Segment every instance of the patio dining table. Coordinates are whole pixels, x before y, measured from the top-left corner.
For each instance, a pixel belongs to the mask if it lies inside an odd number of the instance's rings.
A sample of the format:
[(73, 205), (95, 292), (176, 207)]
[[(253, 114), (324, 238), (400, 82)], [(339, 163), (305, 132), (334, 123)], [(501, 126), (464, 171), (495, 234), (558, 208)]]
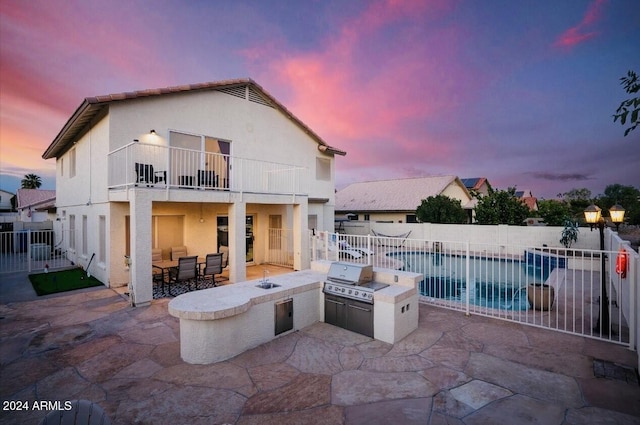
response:
[[(162, 287), (164, 293), (164, 288), (165, 284), (169, 286), (169, 270), (178, 267), (179, 261), (178, 259), (174, 260), (165, 260), (152, 262), (152, 268), (158, 269), (160, 270)], [(206, 263), (205, 258), (201, 257), (197, 257), (197, 276), (200, 276), (201, 266)]]

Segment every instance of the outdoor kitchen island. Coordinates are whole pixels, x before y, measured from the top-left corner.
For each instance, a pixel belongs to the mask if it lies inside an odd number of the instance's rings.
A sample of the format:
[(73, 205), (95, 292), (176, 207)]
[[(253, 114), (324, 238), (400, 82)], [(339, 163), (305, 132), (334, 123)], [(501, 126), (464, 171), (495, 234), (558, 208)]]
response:
[[(277, 337), (304, 328), (324, 319), (324, 299), (322, 291), (327, 274), (332, 263), (328, 261), (313, 261), (310, 270), (294, 272), (269, 278), (269, 287), (263, 288), (260, 280), (241, 282), (183, 294), (170, 301), (168, 308), (171, 315), (180, 319), (180, 335), (181, 357), (185, 362), (195, 364), (209, 364), (228, 359)], [(413, 273), (376, 268), (374, 274), (376, 281), (388, 283), (387, 287), (375, 292), (374, 338), (390, 343), (396, 343), (418, 327), (418, 303), (417, 284), (423, 275)]]

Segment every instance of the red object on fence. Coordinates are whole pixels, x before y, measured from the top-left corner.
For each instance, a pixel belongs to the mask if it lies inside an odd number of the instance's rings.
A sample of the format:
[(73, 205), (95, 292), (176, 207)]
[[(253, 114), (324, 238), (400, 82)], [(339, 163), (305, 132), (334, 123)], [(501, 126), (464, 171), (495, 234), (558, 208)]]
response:
[(626, 278), (627, 268), (627, 259), (628, 255), (626, 251), (622, 247), (618, 252), (618, 254), (616, 260), (616, 273), (620, 275), (622, 279), (623, 278)]

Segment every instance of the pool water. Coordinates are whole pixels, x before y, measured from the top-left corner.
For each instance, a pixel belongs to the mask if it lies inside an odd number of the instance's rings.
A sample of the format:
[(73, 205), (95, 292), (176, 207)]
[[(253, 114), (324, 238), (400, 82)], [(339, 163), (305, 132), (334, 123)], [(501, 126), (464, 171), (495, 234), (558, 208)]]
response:
[(509, 259), (491, 259), (471, 257), (469, 263), (470, 286), (466, 281), (466, 256), (416, 252), (398, 252), (387, 254), (405, 263), (402, 270), (424, 274), (425, 278), (419, 284), (420, 294), (424, 296), (452, 300), (465, 301), (468, 286), (470, 291), (469, 297), (472, 304), (484, 307), (508, 310), (527, 310), (529, 306), (526, 294), (526, 286), (533, 282), (545, 282), (552, 268), (548, 267), (542, 267), (539, 263)]

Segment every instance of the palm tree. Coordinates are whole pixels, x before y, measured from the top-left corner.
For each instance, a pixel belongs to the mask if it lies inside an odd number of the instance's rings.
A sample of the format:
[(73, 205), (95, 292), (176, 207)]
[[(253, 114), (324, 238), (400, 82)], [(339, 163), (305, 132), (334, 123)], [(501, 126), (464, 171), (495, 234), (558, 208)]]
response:
[(40, 177), (34, 174), (28, 174), (24, 176), (24, 177), (21, 181), (21, 188), (28, 189), (36, 189), (40, 187), (42, 183)]

